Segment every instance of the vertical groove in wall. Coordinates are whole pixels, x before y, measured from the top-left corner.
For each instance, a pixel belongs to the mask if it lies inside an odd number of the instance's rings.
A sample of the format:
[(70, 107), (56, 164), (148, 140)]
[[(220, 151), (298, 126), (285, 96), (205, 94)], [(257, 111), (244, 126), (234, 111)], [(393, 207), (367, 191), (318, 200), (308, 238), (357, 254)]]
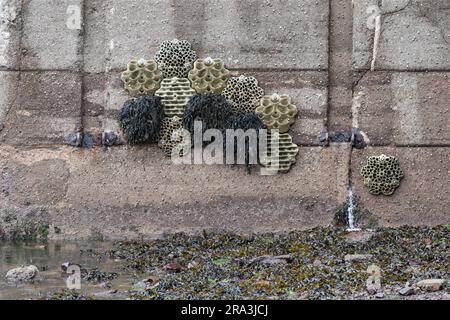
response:
[(350, 130), (352, 126), (351, 116), (352, 117), (351, 107), (352, 103), (352, 43), (353, 15), (352, 0), (330, 0), (329, 42), (329, 83), (328, 130), (331, 132), (339, 130)]
[(19, 95), (19, 85), (21, 80), (22, 72), (22, 62), (23, 52), (22, 54), (23, 46), (23, 40), (24, 26), (25, 6), (24, 2), (27, 0), (21, 0), (20, 3), (20, 10), (19, 14), (20, 18), (20, 28), (18, 52), (19, 56), (18, 62), (18, 71), (17, 69), (18, 74), (16, 80), (15, 87), (15, 93), (12, 104), (5, 114), (4, 119), (5, 123), (3, 124), (6, 124), (6, 120), (9, 112), (13, 107), (16, 103)]
[(332, 63), (331, 55), (332, 53), (330, 47), (331, 49), (332, 26), (331, 28), (332, 20), (332, 0), (329, 0), (329, 10), (328, 15), (329, 13), (328, 28), (328, 64), (327, 68), (328, 76), (328, 96), (326, 114), (326, 122), (324, 125), (328, 133), (330, 130), (330, 114), (331, 116), (330, 108), (331, 104), (330, 87), (330, 71), (331, 73), (330, 67)]
[[(328, 98), (327, 121), (327, 128), (328, 132), (334, 132), (340, 130), (345, 130), (347, 131), (352, 129), (352, 110), (353, 88), (352, 55), (353, 11), (352, 0), (329, 0), (330, 9), (329, 26), (329, 49)], [(350, 190), (352, 186), (351, 175), (352, 146), (350, 144), (348, 155), (348, 170), (347, 174), (348, 188)]]
[(85, 43), (86, 23), (87, 19), (86, 14), (87, 16), (86, 9), (86, 0), (82, 0), (81, 3), (82, 7), (81, 8), (81, 12), (82, 20), (80, 34), (81, 39), (80, 40), (80, 64), (81, 88), (80, 114), (80, 128), (78, 128), (79, 133), (81, 133), (81, 143), (83, 146), (83, 143), (85, 132), (84, 133), (85, 127), (85, 104), (84, 100), (85, 92), (85, 74), (84, 70), (85, 58), (84, 53)]

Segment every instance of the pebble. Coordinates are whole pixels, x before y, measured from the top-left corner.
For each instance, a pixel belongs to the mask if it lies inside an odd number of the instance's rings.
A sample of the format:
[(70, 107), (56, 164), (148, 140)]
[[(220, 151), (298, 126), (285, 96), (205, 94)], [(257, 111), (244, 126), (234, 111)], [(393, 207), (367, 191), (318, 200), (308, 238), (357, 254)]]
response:
[(422, 290), (430, 292), (433, 292), (441, 290), (446, 282), (446, 280), (442, 279), (426, 279), (428, 280), (423, 280), (416, 283), (416, 286), (420, 288)]
[(371, 295), (375, 295), (377, 292), (377, 288), (374, 286), (370, 286), (372, 285), (368, 286), (367, 287), (366, 289), (368, 294)]
[(369, 254), (348, 254), (344, 256), (344, 261), (348, 262), (352, 262), (356, 261), (356, 262), (370, 259), (373, 256)]
[(414, 294), (415, 292), (414, 293), (414, 288), (409, 286), (407, 286), (399, 290), (399, 294), (403, 296), (410, 296)]
[(183, 268), (180, 264), (176, 263), (171, 263), (164, 266), (164, 269), (170, 272), (177, 272), (175, 273), (181, 272), (181, 271)]

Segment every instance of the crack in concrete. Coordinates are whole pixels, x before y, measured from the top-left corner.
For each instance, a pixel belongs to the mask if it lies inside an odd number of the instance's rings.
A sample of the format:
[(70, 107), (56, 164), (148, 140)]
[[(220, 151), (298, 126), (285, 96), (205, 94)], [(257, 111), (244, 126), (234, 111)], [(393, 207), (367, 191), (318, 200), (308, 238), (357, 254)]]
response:
[(371, 71), (370, 69), (365, 69), (367, 70), (360, 71), (360, 75), (361, 74), (356, 81), (353, 81), (352, 88), (352, 96), (353, 96), (355, 88), (359, 86), (360, 81), (365, 77), (367, 73)]
[(86, 88), (86, 83), (84, 70), (85, 62), (85, 54), (84, 50), (85, 46), (86, 30), (85, 22), (87, 18), (86, 15), (87, 14), (86, 5), (87, 0), (81, 1), (82, 20), (80, 34), (81, 39), (80, 44), (80, 58), (81, 56), (80, 65), (80, 69), (82, 73), (81, 76), (81, 90), (80, 113), (80, 127), (75, 130), (76, 132), (81, 134), (81, 145), (83, 145), (85, 133), (85, 126), (86, 118), (85, 120), (86, 112), (86, 108), (85, 104), (84, 99)]

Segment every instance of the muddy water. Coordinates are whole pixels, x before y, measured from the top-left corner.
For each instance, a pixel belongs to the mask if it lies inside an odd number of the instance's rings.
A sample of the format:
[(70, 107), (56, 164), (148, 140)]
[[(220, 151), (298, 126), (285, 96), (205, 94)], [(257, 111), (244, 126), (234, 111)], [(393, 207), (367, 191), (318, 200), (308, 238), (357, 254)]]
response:
[[(132, 285), (137, 279), (133, 274), (124, 271), (123, 262), (105, 257), (100, 257), (87, 253), (89, 249), (100, 252), (104, 252), (112, 247), (112, 243), (104, 242), (51, 242), (43, 244), (0, 242), (0, 300), (21, 299), (43, 299), (51, 293), (67, 288), (66, 283), (67, 274), (61, 272), (61, 264), (67, 262), (76, 263), (87, 269), (96, 268), (104, 272), (115, 272), (119, 274), (117, 278), (110, 281), (111, 288), (105, 288), (99, 285), (82, 280), (80, 293), (87, 296), (92, 296), (96, 299), (123, 299), (127, 297), (127, 291), (131, 289)], [(16, 285), (7, 283), (5, 276), (8, 270), (18, 266), (34, 264), (39, 270), (39, 278), (34, 284), (24, 284)], [(117, 289), (117, 293), (109, 292)]]

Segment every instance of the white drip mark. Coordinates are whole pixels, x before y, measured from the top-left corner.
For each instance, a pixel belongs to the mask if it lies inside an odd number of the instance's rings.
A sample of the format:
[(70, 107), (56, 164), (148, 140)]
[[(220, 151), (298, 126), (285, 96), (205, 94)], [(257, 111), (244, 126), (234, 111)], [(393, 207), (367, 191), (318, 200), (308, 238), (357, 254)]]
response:
[(348, 191), (348, 205), (347, 210), (348, 222), (348, 226), (347, 231), (352, 232), (356, 231), (360, 231), (361, 229), (356, 227), (355, 222), (355, 212), (354, 197), (353, 193), (352, 188), (353, 187), (349, 186)]
[(363, 99), (365, 94), (363, 90), (362, 90), (355, 93), (353, 98), (351, 112), (352, 110), (352, 127), (355, 128), (359, 129), (360, 132), (363, 137), (365, 142), (369, 144), (370, 140), (366, 133), (360, 128), (359, 123), (359, 117), (361, 106), (361, 102)]
[(375, 70), (375, 66), (378, 49), (379, 44), (379, 40), (381, 32), (381, 15), (377, 15), (375, 18), (375, 33), (374, 38), (373, 51), (371, 65), (371, 71), (373, 71)]

